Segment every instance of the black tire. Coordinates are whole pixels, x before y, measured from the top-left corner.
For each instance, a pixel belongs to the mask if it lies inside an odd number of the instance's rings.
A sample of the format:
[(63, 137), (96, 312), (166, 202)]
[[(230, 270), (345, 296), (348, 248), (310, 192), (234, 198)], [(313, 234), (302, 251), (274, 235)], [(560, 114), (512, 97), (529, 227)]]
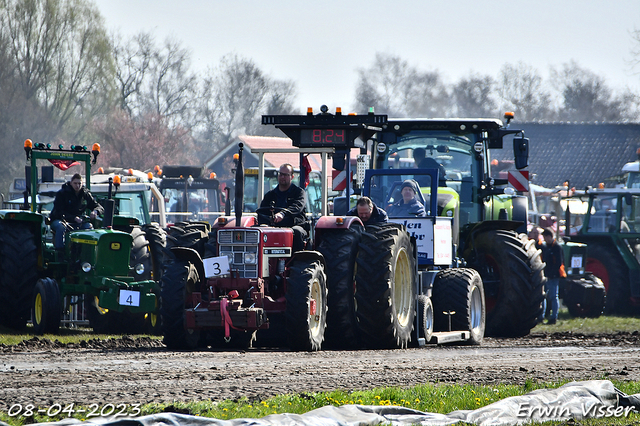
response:
[[(326, 278), (323, 266), (319, 261), (301, 260), (295, 260), (291, 266), (289, 273), (289, 277), (287, 281), (285, 318), (285, 330), (289, 349), (296, 351), (320, 351), (323, 342), (327, 316), (327, 297)], [(315, 305), (315, 315), (310, 311)]]
[(205, 249), (204, 248), (208, 238), (208, 232), (203, 232), (201, 224), (196, 226), (174, 226), (167, 229), (166, 244), (163, 254), (163, 261), (165, 262), (170, 261), (175, 259), (175, 255), (171, 252), (171, 248), (176, 247), (180, 247), (191, 248), (195, 250), (203, 257)]
[(31, 315), (32, 300), (37, 279), (38, 269), (38, 255), (34, 232), (28, 224), (21, 222), (0, 220), (0, 324), (13, 329), (23, 329)]
[(434, 326), (434, 313), (433, 304), (431, 298), (425, 295), (419, 295), (418, 298), (418, 310), (417, 308), (418, 321), (420, 328), (419, 334), (416, 334), (416, 346), (419, 338), (424, 338), (426, 344), (428, 344), (433, 336)]
[(449, 316), (443, 312), (456, 312), (450, 318), (452, 331), (465, 330), (470, 331), (470, 338), (466, 343), (474, 345), (480, 345), (483, 339), (486, 325), (486, 314), (483, 283), (478, 272), (469, 268), (456, 268), (439, 271), (434, 282), (432, 298), (434, 309), (434, 328), (438, 331), (449, 331)]
[(359, 330), (364, 343), (370, 348), (406, 348), (411, 339), (415, 309), (415, 264), (414, 251), (409, 235), (400, 224), (389, 223), (368, 226), (362, 235), (357, 260), (355, 307)]
[(153, 279), (158, 282), (160, 281), (162, 275), (163, 265), (163, 256), (166, 245), (166, 233), (157, 223), (152, 223), (141, 226), (149, 245), (149, 249), (151, 256), (152, 269)]
[(604, 310), (605, 315), (629, 315), (633, 314), (633, 309), (630, 302), (631, 295), (630, 290), (629, 269), (616, 251), (615, 247), (601, 243), (588, 241), (588, 252), (586, 270), (600, 279), (604, 284), (606, 291), (606, 304)]
[(53, 334), (57, 333), (60, 325), (62, 311), (60, 294), (58, 284), (54, 279), (48, 278), (42, 278), (37, 281), (34, 291), (32, 315), (32, 322), (35, 334), (40, 335), (47, 333)]
[(600, 317), (605, 308), (606, 292), (603, 282), (597, 277), (591, 274), (589, 274), (579, 280), (574, 279), (568, 280), (565, 284), (565, 292), (563, 302), (567, 307), (569, 312), (573, 317), (594, 318)]
[(325, 257), (327, 279), (328, 299), (327, 329), (325, 333), (326, 347), (346, 349), (351, 349), (359, 347), (359, 343), (355, 310), (354, 288), (355, 280), (355, 266), (362, 229), (361, 225), (357, 224), (348, 229), (324, 231), (318, 250)]
[(152, 292), (156, 295), (156, 311), (145, 314), (145, 329), (147, 333), (159, 336), (162, 332), (160, 324), (159, 312), (160, 282), (162, 275), (164, 259), (164, 253), (166, 246), (166, 232), (156, 223), (142, 225), (142, 229), (148, 242), (148, 249), (150, 254), (152, 269), (152, 278), (156, 283)]
[(479, 272), (484, 285), (486, 305), (486, 336), (519, 337), (529, 334), (530, 330), (535, 327), (542, 312), (542, 301), (544, 297), (544, 264), (541, 259), (541, 252), (535, 246), (535, 242), (524, 235), (520, 237), (515, 231), (503, 230), (493, 230), (476, 234), (474, 244), (465, 255), (469, 266)]
[(161, 325), (165, 343), (169, 349), (193, 349), (198, 347), (200, 336), (200, 330), (185, 330), (185, 309), (189, 307), (185, 304), (190, 294), (194, 291), (199, 280), (198, 273), (194, 265), (187, 261), (175, 261), (166, 265), (163, 274), (161, 288), (160, 307)]

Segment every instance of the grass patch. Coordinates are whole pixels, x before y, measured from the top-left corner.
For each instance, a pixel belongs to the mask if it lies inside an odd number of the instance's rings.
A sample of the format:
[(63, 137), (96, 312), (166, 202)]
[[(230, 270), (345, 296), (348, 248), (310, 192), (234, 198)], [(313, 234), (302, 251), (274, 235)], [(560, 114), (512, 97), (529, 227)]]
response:
[[(60, 327), (58, 334), (49, 334), (39, 335), (38, 338), (51, 340), (52, 342), (56, 340), (63, 344), (78, 343), (92, 339), (98, 339), (121, 338), (123, 335), (117, 335), (95, 334), (91, 328), (87, 327), (80, 327), (68, 328)], [(32, 339), (35, 335), (32, 325), (28, 325), (25, 329), (17, 331), (4, 327), (0, 326), (0, 344), (9, 345), (16, 345), (26, 340)], [(161, 340), (162, 336), (143, 335), (150, 338)], [(141, 335), (132, 335), (132, 338), (143, 336)]]
[[(178, 402), (171, 404), (150, 404), (141, 406), (139, 415), (146, 415), (164, 412), (176, 412), (198, 416), (226, 420), (241, 418), (260, 418), (268, 415), (287, 413), (302, 414), (317, 408), (329, 405), (338, 406), (355, 404), (364, 405), (405, 407), (425, 412), (440, 413), (444, 414), (457, 410), (473, 410), (511, 396), (522, 395), (537, 389), (556, 388), (566, 383), (536, 383), (528, 381), (523, 385), (499, 385), (491, 386), (432, 384), (421, 385), (406, 389), (396, 388), (379, 388), (368, 391), (345, 392), (339, 391), (276, 396), (262, 401), (251, 401), (244, 399), (237, 401), (201, 401), (184, 403)], [(20, 416), (10, 417), (3, 411), (0, 415), (0, 421), (16, 426), (37, 422), (49, 422), (61, 420), (67, 415), (48, 417), (38, 415), (27, 417)], [(579, 425), (623, 425), (640, 422), (640, 414), (633, 413), (627, 418), (613, 419), (615, 418), (581, 420)], [(613, 382), (617, 388), (628, 394), (640, 393), (640, 383), (624, 382)], [(73, 416), (81, 420), (87, 420), (86, 415)]]
[(549, 333), (556, 332), (567, 332), (582, 333), (586, 335), (603, 334), (614, 334), (620, 332), (625, 332), (630, 333), (640, 331), (640, 318), (634, 317), (606, 316), (601, 316), (597, 318), (576, 318), (571, 316), (566, 308), (560, 308), (557, 323), (553, 325), (539, 324), (532, 330), (533, 333), (540, 332), (545, 332)]

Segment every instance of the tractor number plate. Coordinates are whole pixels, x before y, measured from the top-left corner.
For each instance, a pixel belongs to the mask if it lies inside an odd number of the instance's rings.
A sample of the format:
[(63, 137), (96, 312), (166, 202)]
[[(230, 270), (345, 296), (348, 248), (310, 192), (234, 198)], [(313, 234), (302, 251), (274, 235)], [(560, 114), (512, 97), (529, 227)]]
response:
[(136, 291), (120, 290), (119, 297), (119, 304), (126, 306), (133, 306), (137, 307), (140, 306), (140, 292)]
[(571, 268), (582, 268), (582, 257), (580, 256), (573, 256), (571, 260)]
[(219, 256), (221, 257), (206, 258), (203, 260), (205, 272), (205, 277), (210, 278), (230, 274), (229, 259), (227, 256)]

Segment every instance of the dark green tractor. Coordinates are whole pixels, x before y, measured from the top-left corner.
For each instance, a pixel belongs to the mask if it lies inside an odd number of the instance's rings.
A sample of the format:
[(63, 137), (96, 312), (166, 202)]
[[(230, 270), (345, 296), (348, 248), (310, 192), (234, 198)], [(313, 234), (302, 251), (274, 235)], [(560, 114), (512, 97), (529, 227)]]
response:
[[(588, 244), (588, 252), (585, 269), (600, 279), (606, 288), (605, 314), (629, 315), (638, 313), (640, 306), (640, 188), (590, 188), (585, 191), (576, 191), (570, 199), (572, 206), (567, 212), (565, 221), (568, 225), (570, 241)], [(577, 205), (583, 208), (573, 208)]]
[(86, 147), (76, 146), (66, 149), (60, 145), (57, 150), (43, 144), (33, 144), (27, 140), (25, 148), (31, 171), (29, 191), (24, 195), (28, 210), (0, 210), (0, 324), (17, 329), (24, 328), (31, 314), (34, 330), (37, 334), (57, 332), (65, 312), (82, 311), (96, 332), (143, 332), (146, 314), (156, 312), (155, 280), (149, 279), (142, 253), (148, 250), (147, 244), (136, 244), (136, 234), (114, 230), (123, 220), (133, 229), (138, 219), (113, 217), (113, 203), (107, 202), (104, 218), (93, 221), (94, 229), (67, 231), (63, 254), (55, 250), (47, 213), (38, 202), (37, 160), (48, 160), (55, 164), (78, 162), (84, 165), (86, 187), (90, 188), (90, 169), (100, 151), (96, 143), (90, 152)]

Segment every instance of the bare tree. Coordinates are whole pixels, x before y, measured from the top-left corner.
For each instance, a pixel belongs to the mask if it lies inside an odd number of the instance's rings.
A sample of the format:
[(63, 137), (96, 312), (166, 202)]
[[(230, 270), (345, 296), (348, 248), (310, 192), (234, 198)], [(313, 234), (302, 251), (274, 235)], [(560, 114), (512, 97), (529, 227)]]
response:
[(358, 70), (359, 79), (356, 91), (356, 98), (355, 109), (365, 111), (370, 107), (375, 107), (376, 112), (388, 114), (394, 116), (428, 116), (445, 115), (449, 99), (444, 85), (438, 72), (421, 72), (404, 60), (397, 56), (377, 52), (372, 67)]
[(78, 135), (83, 123), (103, 110), (107, 106), (112, 80), (113, 64), (108, 41), (102, 20), (94, 4), (84, 0), (0, 0), (0, 16), (1, 30), (10, 40), (10, 55), (23, 92), (27, 100), (36, 99), (56, 121), (54, 132), (59, 132), (73, 122), (74, 134)]
[(240, 134), (264, 134), (269, 130), (262, 128), (260, 121), (261, 114), (272, 113), (284, 114), (293, 112), (292, 102), (295, 96), (295, 86), (292, 82), (275, 80), (264, 74), (253, 61), (234, 55), (226, 55), (216, 69), (209, 70), (204, 80), (200, 112), (203, 118), (203, 130), (200, 138), (209, 145), (225, 146), (232, 141), (234, 137)]
[(142, 114), (143, 110), (143, 84), (148, 80), (154, 54), (154, 43), (153, 38), (150, 33), (143, 32), (136, 35), (125, 42), (120, 35), (115, 34), (111, 37), (113, 49), (113, 54), (115, 62), (115, 74), (120, 108), (126, 111), (131, 116), (137, 116)]
[(494, 99), (494, 87), (495, 83), (492, 77), (488, 76), (474, 75), (470, 75), (469, 77), (461, 79), (452, 89), (452, 96), (458, 117), (492, 117), (496, 116), (497, 108), (496, 102)]
[(161, 115), (173, 123), (188, 127), (192, 127), (196, 107), (197, 87), (197, 76), (190, 71), (190, 52), (186, 49), (181, 47), (181, 43), (167, 38), (162, 49), (155, 52), (152, 70), (152, 79), (149, 89), (148, 99), (152, 102), (151, 107), (155, 113)]
[(551, 96), (549, 92), (545, 87), (543, 79), (534, 67), (519, 61), (516, 65), (506, 63), (501, 69), (500, 74), (499, 93), (503, 102), (502, 108), (506, 110), (514, 110), (519, 121), (528, 121), (548, 119), (552, 117)]
[(130, 117), (125, 111), (119, 108), (115, 108), (105, 117), (94, 121), (93, 130), (102, 144), (102, 153), (99, 158), (99, 164), (105, 166), (135, 168), (142, 170), (151, 170), (155, 165), (172, 164), (195, 164), (198, 160), (198, 156), (194, 155), (195, 147), (190, 131), (179, 126), (168, 125), (166, 118), (156, 113), (150, 112), (134, 118)]
[(624, 98), (620, 96), (614, 96), (603, 78), (579, 66), (574, 60), (563, 65), (560, 70), (552, 69), (552, 78), (558, 91), (561, 95), (563, 104), (559, 114), (562, 119), (572, 121), (617, 121), (625, 119), (624, 108)]

